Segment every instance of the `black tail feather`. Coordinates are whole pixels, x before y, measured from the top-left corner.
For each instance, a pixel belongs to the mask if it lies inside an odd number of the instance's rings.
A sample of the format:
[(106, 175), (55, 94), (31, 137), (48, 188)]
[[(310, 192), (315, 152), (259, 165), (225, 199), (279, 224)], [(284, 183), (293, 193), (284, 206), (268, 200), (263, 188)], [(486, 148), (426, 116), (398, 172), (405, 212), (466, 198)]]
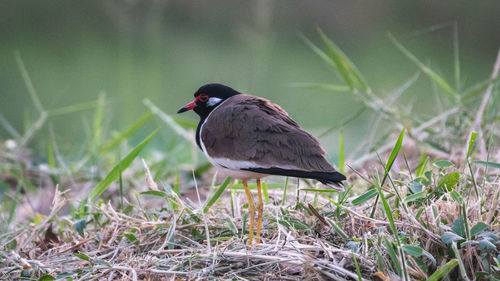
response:
[(286, 169), (280, 168), (273, 167), (269, 168), (246, 168), (241, 170), (253, 171), (251, 172), (273, 175), (277, 175), (295, 177), (313, 179), (317, 180), (321, 182), (326, 185), (330, 186), (336, 189), (341, 188), (343, 189), (342, 185), (342, 181), (346, 180), (346, 177), (342, 174), (338, 172), (324, 172), (306, 171)]

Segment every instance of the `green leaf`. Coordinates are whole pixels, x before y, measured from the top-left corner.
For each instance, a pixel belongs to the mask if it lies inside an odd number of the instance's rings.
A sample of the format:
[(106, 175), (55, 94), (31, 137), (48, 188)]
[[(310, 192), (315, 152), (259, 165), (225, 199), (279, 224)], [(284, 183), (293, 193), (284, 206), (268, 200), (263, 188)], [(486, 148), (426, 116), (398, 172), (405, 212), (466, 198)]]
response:
[(86, 254), (81, 253), (77, 253), (73, 255), (81, 259), (92, 263), (92, 262), (91, 258), (86, 255)]
[(435, 162), (434, 161), (433, 165), (438, 168), (443, 168), (453, 166), (455, 165), (451, 162), (447, 160), (440, 160)]
[(489, 226), (483, 222), (479, 222), (471, 228), (471, 236), (475, 236), (481, 232), (489, 228)]
[(87, 224), (87, 223), (86, 219), (84, 219), (77, 221), (74, 225), (74, 226), (76, 230), (82, 238), (83, 236), (84, 238), (84, 229), (86, 228)]
[(454, 173), (449, 173), (443, 176), (439, 181), (438, 186), (440, 186), (442, 188), (446, 186), (447, 190), (449, 191), (453, 190), (453, 189), (458, 182), (460, 178), (460, 176), (459, 172), (452, 172)]
[(358, 205), (363, 203), (375, 197), (378, 193), (377, 189), (376, 188), (372, 188), (363, 194), (354, 199), (352, 202), (353, 205)]
[(418, 193), (423, 191), (423, 187), (421, 183), (420, 182), (421, 178), (418, 178), (410, 182), (409, 186), (410, 190), (414, 193)]
[(125, 233), (124, 235), (129, 241), (133, 243), (137, 243), (138, 241), (138, 240), (134, 234), (130, 233)]
[(415, 201), (424, 197), (425, 197), (426, 193), (426, 191), (421, 191), (423, 192), (420, 192), (413, 194), (410, 195), (405, 198), (404, 201), (408, 203), (411, 202)]
[(489, 250), (496, 250), (496, 247), (493, 243), (486, 239), (482, 239), (478, 241), (479, 243), (478, 251)]
[(479, 237), (483, 237), (481, 238), (487, 239), (494, 243), (497, 243), (499, 241), (499, 237), (495, 234), (491, 232), (485, 231), (487, 232), (482, 232), (477, 235)]
[(107, 187), (115, 180), (116, 180), (125, 169), (128, 168), (131, 163), (144, 148), (158, 131), (157, 129), (147, 137), (139, 144), (128, 154), (115, 166), (113, 168), (107, 175), (104, 179), (99, 182), (97, 186), (93, 189), (89, 197), (93, 199), (97, 197), (104, 192)]
[(484, 166), (500, 169), (500, 163), (489, 162), (485, 161), (473, 161), (474, 164), (482, 165)]
[(466, 237), (465, 224), (465, 222), (463, 216), (459, 216), (452, 224), (452, 229), (454, 233), (463, 237)]
[(31, 275), (31, 271), (27, 269), (23, 269), (25, 270), (22, 270), (20, 276), (25, 278), (29, 278)]
[[(69, 277), (74, 275), (74, 273), (64, 272), (61, 273), (56, 276), (56, 279), (60, 279), (65, 277)], [(66, 281), (68, 280), (67, 278)]]
[(444, 232), (442, 236), (441, 237), (442, 242), (446, 244), (450, 244), (453, 242), (461, 241), (466, 239), (452, 232)]
[(229, 226), (230, 231), (231, 229), (232, 234), (236, 236), (238, 233), (237, 227), (236, 226), (230, 218), (226, 217), (224, 220), (226, 221)]
[(462, 201), (462, 197), (456, 190), (452, 190), (450, 193), (452, 198), (458, 203), (461, 205), (462, 205), (463, 199)]
[(37, 281), (49, 281), (56, 280), (56, 278), (48, 274), (45, 274), (41, 276)]
[(425, 186), (429, 186), (431, 184), (432, 180), (432, 171), (430, 170), (425, 172), (424, 173), (425, 178), (422, 182)]
[(407, 253), (414, 257), (419, 257), (422, 255), (423, 255), (424, 250), (420, 247), (412, 245), (402, 245), (403, 250)]
[(128, 138), (134, 133), (138, 130), (150, 119), (155, 115), (151, 112), (147, 112), (129, 127), (124, 131), (119, 134), (114, 138), (110, 140), (100, 147), (100, 154), (105, 153), (109, 151), (115, 147), (119, 144), (124, 140)]
[(289, 220), (278, 220), (278, 223), (288, 228), (288, 229), (293, 228), (297, 230), (303, 230), (310, 229), (310, 226), (302, 222), (291, 219)]
[(453, 259), (449, 261), (449, 262), (442, 266), (431, 275), (427, 280), (430, 281), (437, 281), (441, 279), (443, 277), (449, 274), (455, 267), (458, 263), (457, 259)]
[(217, 200), (222, 194), (228, 185), (231, 179), (231, 177), (227, 177), (225, 181), (222, 184), (217, 190), (210, 200), (206, 203), (204, 208), (203, 211), (204, 213), (208, 212), (208, 210)]
[(428, 252), (424, 250), (423, 251), (422, 255), (426, 257), (435, 265), (437, 264), (437, 262), (435, 258)]
[(150, 195), (160, 197), (165, 197), (168, 195), (165, 192), (153, 190), (148, 190), (150, 191), (146, 191), (139, 193), (142, 195)]

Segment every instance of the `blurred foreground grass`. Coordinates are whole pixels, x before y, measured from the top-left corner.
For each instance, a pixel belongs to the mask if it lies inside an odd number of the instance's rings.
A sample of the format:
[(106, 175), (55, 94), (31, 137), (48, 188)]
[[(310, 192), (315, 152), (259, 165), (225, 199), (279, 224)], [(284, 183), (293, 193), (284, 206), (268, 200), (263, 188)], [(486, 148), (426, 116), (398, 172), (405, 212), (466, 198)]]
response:
[[(455, 280), (500, 279), (498, 202), (500, 173), (498, 83), (499, 54), (491, 77), (470, 85), (464, 85), (456, 39), (454, 43), (454, 81), (450, 82), (416, 56), (394, 37), (388, 36), (394, 45), (417, 67), (418, 72), (385, 97), (372, 88), (360, 71), (336, 44), (319, 30), (319, 45), (304, 38), (312, 50), (338, 73), (342, 84), (302, 83), (294, 86), (347, 92), (358, 101), (360, 109), (322, 133), (328, 137), (335, 131), (340, 138), (338, 168), (348, 174), (345, 193), (317, 188), (313, 182), (279, 178), (266, 180), (265, 191), (266, 203), (262, 243), (251, 247), (246, 244), (246, 206), (240, 183), (226, 179), (221, 185), (204, 159), (198, 159), (193, 132), (196, 124), (171, 117), (150, 100), (142, 101), (148, 112), (120, 132), (109, 132), (105, 125), (109, 106), (105, 94), (95, 101), (51, 110), (43, 108), (21, 56), (17, 56), (18, 64), (39, 116), (21, 135), (4, 118), (1, 125), (14, 136), (0, 145), (1, 196), (0, 277), (8, 279), (47, 280), (128, 279), (199, 279), (376, 280)], [(78, 161), (69, 161), (59, 150), (56, 137), (47, 121), (56, 115), (93, 110), (92, 124), (88, 124), (88, 138), (78, 152)], [(431, 85), (436, 111), (433, 115), (416, 111), (408, 103), (399, 103), (398, 98), (419, 79), (425, 79)], [(376, 117), (368, 122), (370, 130), (355, 149), (346, 154), (344, 143), (350, 143), (342, 131), (364, 110)], [(36, 160), (29, 155), (29, 141), (44, 126), (49, 126), (49, 138), (46, 142), (47, 161)], [(159, 133), (154, 132), (136, 146), (129, 146), (130, 138), (162, 126)], [(149, 141), (169, 140), (165, 150), (146, 149)], [(163, 137), (167, 129), (177, 137)]]

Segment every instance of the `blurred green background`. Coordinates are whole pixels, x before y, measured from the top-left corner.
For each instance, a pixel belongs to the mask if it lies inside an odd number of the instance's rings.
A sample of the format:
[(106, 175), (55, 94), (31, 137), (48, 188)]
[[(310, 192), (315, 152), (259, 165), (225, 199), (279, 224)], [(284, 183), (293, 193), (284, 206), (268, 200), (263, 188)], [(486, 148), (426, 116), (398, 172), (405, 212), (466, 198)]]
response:
[[(241, 91), (269, 98), (283, 107), (304, 127), (317, 135), (354, 113), (360, 106), (349, 93), (335, 93), (322, 90), (291, 87), (296, 82), (321, 82), (343, 84), (334, 71), (316, 56), (301, 38), (300, 33), (318, 44), (317, 26), (340, 46), (359, 68), (378, 95), (385, 96), (417, 72), (417, 68), (387, 39), (387, 32), (391, 33), (415, 54), (449, 80), (453, 82), (453, 23), (458, 26), (463, 85), (469, 85), (489, 76), (500, 42), (500, 0), (470, 1), (447, 0), (443, 1), (330, 1), (322, 0), (300, 1), (293, 0), (281, 1), (266, 0), (248, 1), (139, 0), (73, 1), (62, 0), (42, 1), (2, 0), (0, 4), (0, 113), (20, 133), (27, 122), (36, 120), (37, 115), (16, 61), (15, 53), (19, 51), (45, 109), (50, 109), (95, 100), (102, 91), (106, 93), (107, 101), (105, 129), (118, 131), (126, 128), (147, 110), (142, 101), (146, 97), (167, 113), (174, 115), (177, 109), (189, 101), (198, 87), (209, 82), (221, 82)], [(60, 150), (68, 153), (88, 141), (93, 112), (89, 110), (50, 119)], [(428, 78), (421, 75), (418, 81), (405, 93), (400, 102), (414, 103), (414, 109), (432, 115), (437, 110)], [(354, 147), (370, 128), (371, 112), (367, 112), (346, 127), (346, 152)], [(48, 133), (47, 126), (29, 143), (43, 155)], [(321, 140), (334, 159), (337, 148), (337, 138), (335, 134)], [(12, 138), (4, 128), (0, 126), (0, 139)], [(196, 114), (183, 114), (182, 118), (197, 121)], [(174, 133), (164, 128), (162, 142)], [(151, 124), (138, 139), (142, 139), (155, 125)]]

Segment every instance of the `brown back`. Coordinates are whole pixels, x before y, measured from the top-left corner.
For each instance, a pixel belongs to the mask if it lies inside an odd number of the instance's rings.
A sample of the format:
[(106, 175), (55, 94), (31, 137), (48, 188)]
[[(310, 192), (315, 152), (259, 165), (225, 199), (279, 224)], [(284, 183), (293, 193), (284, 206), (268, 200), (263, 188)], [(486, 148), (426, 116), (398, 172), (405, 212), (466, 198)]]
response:
[(249, 95), (241, 94), (229, 98), (215, 109), (202, 127), (201, 138), (209, 156), (217, 158), (228, 158), (232, 160), (248, 161), (253, 162), (262, 167), (293, 167), (298, 170), (311, 171), (332, 172), (336, 170), (325, 160), (325, 152), (321, 147), (317, 139), (305, 131), (294, 121), (288, 115), (282, 108), (265, 99)]

